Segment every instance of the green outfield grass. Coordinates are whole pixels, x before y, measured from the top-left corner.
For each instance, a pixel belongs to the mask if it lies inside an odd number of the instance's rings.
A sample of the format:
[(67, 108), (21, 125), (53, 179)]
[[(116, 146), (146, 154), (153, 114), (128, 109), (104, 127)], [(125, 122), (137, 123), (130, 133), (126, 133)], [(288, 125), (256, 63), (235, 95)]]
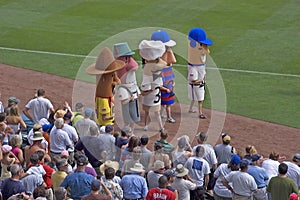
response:
[[(210, 62), (208, 68), (218, 67), (224, 69), (244, 70), (239, 72), (229, 71), (220, 71), (226, 89), (226, 111), (232, 113), (300, 128), (299, 118), (300, 98), (300, 23), (299, 0), (286, 0), (282, 1), (266, 0), (241, 1), (231, 0), (225, 1), (219, 0), (205, 1), (189, 0), (185, 1), (179, 0), (159, 1), (151, 0), (113, 0), (50, 0), (37, 1), (4, 0), (0, 2), (0, 63), (18, 66), (74, 79), (85, 58), (73, 56), (44, 54), (6, 50), (1, 47), (80, 55), (88, 55), (98, 44), (116, 34), (132, 29), (146, 27), (162, 27), (186, 34), (192, 27), (203, 27), (215, 44), (211, 47), (211, 59), (215, 62)], [(212, 89), (219, 86), (214, 84), (214, 76), (215, 70), (208, 69), (208, 85)], [(244, 71), (267, 72), (281, 74), (291, 74), (297, 76), (284, 76), (280, 75), (248, 73)], [(209, 89), (205, 103), (205, 107), (212, 108), (212, 102)], [(187, 47), (185, 41), (178, 41), (177, 50), (185, 51)], [(185, 91), (186, 83), (179, 82), (176, 86), (178, 91)], [(186, 76), (186, 67), (176, 66), (177, 71)], [(186, 60), (178, 58), (178, 64), (186, 65)], [(148, 40), (152, 32), (150, 32), (143, 37)], [(221, 108), (213, 106), (214, 109), (224, 110)], [(135, 59), (141, 59), (136, 54)], [(138, 46), (131, 46), (134, 50)], [(88, 61), (93, 62), (94, 58)]]

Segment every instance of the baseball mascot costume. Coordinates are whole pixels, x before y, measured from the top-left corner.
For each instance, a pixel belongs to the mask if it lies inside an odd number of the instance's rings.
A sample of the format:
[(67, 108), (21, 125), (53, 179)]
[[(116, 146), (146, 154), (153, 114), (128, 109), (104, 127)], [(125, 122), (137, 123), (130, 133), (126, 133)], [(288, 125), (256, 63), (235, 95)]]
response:
[(161, 73), (162, 69), (166, 67), (167, 63), (161, 59), (162, 56), (165, 52), (165, 45), (160, 41), (153, 41), (143, 40), (139, 45), (140, 55), (145, 61), (143, 69), (143, 75), (141, 87), (142, 93), (142, 103), (143, 109), (145, 113), (145, 119), (144, 124), (145, 122), (144, 130), (147, 131), (148, 129), (149, 116), (149, 112), (154, 112), (155, 116), (158, 121), (159, 129), (161, 132), (164, 130), (160, 114), (161, 102), (161, 94), (160, 89), (163, 84), (162, 79)]
[(126, 63), (124, 67), (118, 70), (117, 74), (121, 81), (121, 84), (116, 87), (116, 97), (121, 101), (122, 111), (124, 126), (130, 126), (133, 132), (135, 123), (140, 122), (140, 115), (138, 103), (138, 98), (140, 91), (137, 85), (136, 76), (135, 72), (136, 72), (138, 68), (138, 64), (132, 57), (135, 53), (129, 47), (127, 43), (119, 43), (114, 45), (113, 49), (114, 57), (118, 60), (120, 60)]
[(214, 43), (206, 37), (205, 31), (201, 28), (194, 28), (189, 31), (188, 37), (188, 92), (188, 96), (191, 101), (189, 112), (193, 113), (197, 112), (193, 110), (194, 102), (197, 101), (198, 103), (198, 111), (200, 119), (204, 119), (207, 117), (203, 114), (202, 107), (202, 102), (203, 104), (205, 89), (204, 91), (206, 70), (205, 71), (206, 63), (206, 57), (210, 52), (208, 47)]
[[(152, 33), (151, 40), (160, 41), (164, 43), (166, 50), (162, 57), (163, 60), (167, 63), (166, 67), (162, 69), (162, 75), (163, 85), (161, 88), (161, 104), (166, 110), (167, 118), (167, 122), (171, 123), (175, 123), (175, 119), (172, 118), (171, 113), (171, 105), (174, 104), (175, 100), (175, 95), (174, 91), (175, 81), (174, 83), (175, 76), (173, 71), (172, 64), (176, 62), (176, 59), (173, 53), (172, 49), (176, 44), (176, 42), (170, 39), (169, 35), (166, 31), (160, 30), (159, 30)], [(166, 116), (162, 114), (162, 118)], [(163, 113), (163, 109), (162, 112), (160, 113)]]
[(113, 109), (114, 103), (113, 92), (115, 85), (120, 83), (120, 79), (117, 77), (116, 72), (117, 71), (125, 66), (125, 62), (119, 60), (115, 60), (113, 55), (111, 51), (106, 47), (100, 52), (100, 53), (95, 64), (93, 64), (86, 69), (86, 72), (89, 74), (96, 75), (96, 87), (95, 102), (98, 125), (105, 126), (109, 124), (114, 125), (114, 116)]

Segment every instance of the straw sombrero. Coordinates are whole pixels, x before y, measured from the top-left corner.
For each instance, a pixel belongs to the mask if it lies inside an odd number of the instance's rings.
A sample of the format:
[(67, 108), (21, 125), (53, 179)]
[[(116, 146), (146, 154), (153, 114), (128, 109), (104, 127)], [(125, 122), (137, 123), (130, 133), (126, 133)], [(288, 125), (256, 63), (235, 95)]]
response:
[(90, 74), (94, 75), (101, 74), (106, 74), (114, 72), (124, 67), (126, 63), (120, 60), (115, 60), (113, 55), (109, 48), (105, 47), (100, 53), (97, 59), (96, 63), (93, 64), (89, 66), (86, 70), (87, 73)]
[(115, 173), (119, 168), (119, 163), (115, 161), (108, 160), (106, 161), (101, 165), (100, 166), (100, 171), (103, 175), (104, 173), (106, 168), (111, 167), (115, 170)]

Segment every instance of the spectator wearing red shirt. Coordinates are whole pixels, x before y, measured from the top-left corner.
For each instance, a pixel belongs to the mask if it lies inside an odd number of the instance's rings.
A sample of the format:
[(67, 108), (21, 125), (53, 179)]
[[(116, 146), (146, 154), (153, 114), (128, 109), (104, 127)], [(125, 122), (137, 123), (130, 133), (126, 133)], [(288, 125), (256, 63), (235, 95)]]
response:
[(146, 200), (176, 200), (176, 198), (175, 194), (171, 191), (167, 189), (166, 188), (166, 187), (168, 183), (168, 178), (164, 175), (160, 177), (158, 181), (159, 187), (153, 188), (148, 191), (146, 198)]

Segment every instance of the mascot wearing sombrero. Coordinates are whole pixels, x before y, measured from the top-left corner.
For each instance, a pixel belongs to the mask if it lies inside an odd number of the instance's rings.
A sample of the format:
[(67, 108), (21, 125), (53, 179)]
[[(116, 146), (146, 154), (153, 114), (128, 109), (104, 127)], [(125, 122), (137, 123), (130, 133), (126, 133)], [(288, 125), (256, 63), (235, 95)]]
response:
[(166, 67), (167, 63), (161, 59), (162, 56), (165, 52), (165, 45), (160, 41), (152, 41), (144, 40), (139, 44), (140, 56), (145, 60), (145, 64), (143, 68), (143, 77), (141, 86), (142, 94), (142, 105), (145, 112), (144, 130), (146, 131), (148, 130), (149, 116), (149, 112), (154, 112), (157, 120), (158, 120), (159, 130), (162, 131), (164, 130), (160, 114), (161, 102), (161, 94), (160, 89), (163, 85), (161, 73), (162, 69)]
[[(169, 35), (166, 31), (160, 30), (159, 30), (152, 33), (151, 40), (159, 41), (163, 42), (166, 48), (166, 50), (162, 57), (163, 60), (167, 63), (166, 67), (162, 69), (162, 75), (163, 85), (161, 88), (161, 105), (166, 108), (167, 122), (171, 123), (175, 123), (175, 119), (172, 118), (171, 113), (171, 105), (174, 104), (175, 100), (175, 95), (174, 91), (175, 81), (174, 83), (175, 76), (173, 71), (172, 64), (176, 62), (176, 59), (173, 53), (172, 48), (176, 45), (175, 41), (171, 40)], [(163, 110), (160, 112), (163, 113)], [(164, 115), (162, 114), (162, 116), (166, 116)]]
[(136, 53), (131, 50), (126, 42), (124, 43), (119, 43), (114, 45), (113, 50), (114, 57), (118, 60), (124, 61), (126, 63), (124, 67), (117, 71), (118, 78), (121, 80), (121, 84), (116, 87), (116, 97), (121, 101), (122, 111), (124, 126), (130, 126), (133, 131), (135, 123), (140, 122), (140, 115), (138, 103), (138, 98), (140, 91), (137, 85), (136, 76), (135, 72), (137, 71), (138, 67), (138, 63), (131, 57)]
[(191, 101), (189, 112), (193, 113), (197, 112), (193, 110), (194, 102), (197, 101), (198, 103), (198, 111), (200, 119), (206, 119), (206, 117), (203, 113), (202, 108), (202, 104), (204, 99), (205, 89), (204, 91), (206, 70), (205, 71), (206, 63), (206, 57), (210, 52), (208, 47), (214, 43), (210, 39), (206, 38), (206, 32), (201, 28), (194, 28), (189, 31), (188, 37), (188, 92), (188, 96)]
[(115, 86), (120, 83), (120, 79), (117, 77), (116, 72), (117, 71), (125, 66), (125, 62), (119, 60), (115, 60), (113, 55), (111, 51), (106, 47), (100, 52), (100, 53), (95, 64), (92, 65), (87, 68), (86, 71), (89, 74), (96, 75), (96, 87), (95, 102), (98, 125), (105, 126), (109, 124), (114, 125), (114, 118), (113, 107), (114, 105), (113, 90)]

